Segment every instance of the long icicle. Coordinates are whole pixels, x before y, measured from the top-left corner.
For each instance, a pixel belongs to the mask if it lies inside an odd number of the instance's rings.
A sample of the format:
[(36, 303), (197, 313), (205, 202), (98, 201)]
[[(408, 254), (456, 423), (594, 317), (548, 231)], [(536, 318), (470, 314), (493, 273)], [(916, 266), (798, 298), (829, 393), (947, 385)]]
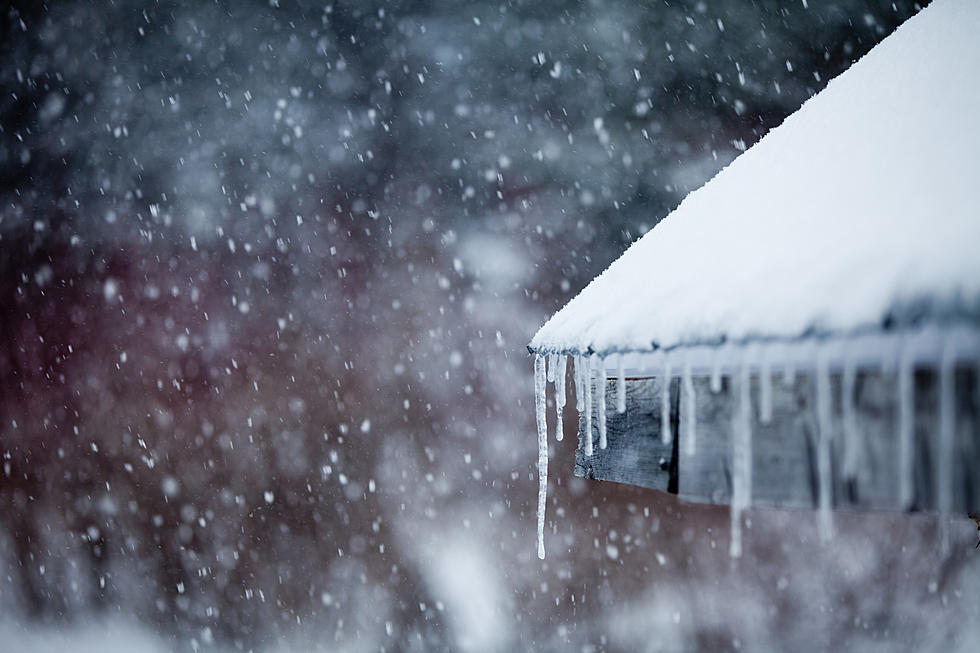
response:
[(782, 380), (785, 387), (791, 387), (795, 385), (796, 375), (795, 362), (792, 357), (793, 352), (791, 348), (785, 352), (785, 361)]
[(900, 508), (904, 510), (911, 507), (913, 499), (913, 455), (912, 457), (914, 426), (914, 395), (912, 357), (907, 343), (903, 343), (898, 368), (898, 428), (899, 450), (899, 496)]
[(577, 354), (574, 358), (574, 377), (576, 397), (576, 409), (580, 414), (584, 411), (585, 399), (584, 386), (583, 379), (584, 357)]
[(584, 452), (587, 457), (592, 457), (593, 451), (592, 416), (593, 412), (592, 399), (593, 391), (590, 367), (590, 361), (588, 357), (582, 357), (582, 380), (584, 388), (584, 399), (586, 415), (585, 441)]
[(831, 388), (828, 361), (824, 352), (818, 352), (816, 364), (816, 395), (818, 431), (818, 454), (817, 458), (818, 476), (818, 526), (821, 539), (826, 542), (832, 537), (833, 531), (832, 515), (831, 511), (833, 498), (831, 459), (832, 427), (831, 402)]
[(546, 381), (545, 360), (543, 356), (536, 355), (534, 361), (534, 381), (536, 420), (538, 440), (538, 474), (539, 480), (537, 518), (537, 552), (539, 559), (545, 559), (544, 538), (545, 513), (547, 498), (547, 484), (548, 448), (546, 418)]
[(743, 361), (737, 375), (733, 375), (734, 389), (737, 394), (737, 403), (734, 417), (732, 443), (732, 490), (730, 511), (731, 521), (731, 531), (730, 556), (736, 558), (742, 555), (742, 525), (741, 520), (742, 512), (751, 505), (752, 485), (752, 439), (750, 419), (750, 379), (747, 361)]
[(620, 353), (617, 357), (617, 412), (621, 414), (626, 412), (626, 388), (624, 362), (624, 354)]
[(598, 409), (599, 433), (600, 449), (607, 449), (607, 408), (606, 404), (607, 398), (607, 387), (605, 373), (604, 361), (602, 357), (597, 356), (593, 359), (596, 363), (595, 370), (598, 395), (597, 399)]
[(764, 344), (760, 355), (759, 368), (759, 419), (761, 423), (766, 424), (771, 423), (773, 412), (772, 385), (772, 375), (767, 348)]
[(717, 394), (722, 389), (722, 361), (724, 344), (715, 348), (713, 354), (710, 381), (710, 388), (711, 392)]
[(555, 432), (557, 441), (562, 441), (563, 437), (563, 411), (566, 401), (566, 380), (567, 358), (564, 354), (559, 354), (556, 361), (555, 380), (556, 428)]
[(697, 405), (696, 398), (691, 369), (690, 356), (688, 355), (684, 361), (682, 382), (683, 388), (683, 394), (685, 398), (685, 406), (684, 411), (687, 415), (686, 428), (686, 453), (693, 456), (696, 452), (697, 422), (697, 415), (696, 411)]
[(672, 375), (671, 365), (668, 357), (665, 352), (664, 359), (664, 365), (662, 381), (661, 401), (661, 425), (662, 443), (669, 444), (672, 440), (670, 408), (670, 390)]
[(956, 351), (948, 339), (943, 348), (940, 366), (939, 392), (939, 441), (938, 472), (936, 476), (936, 492), (940, 526), (940, 549), (943, 556), (949, 552), (949, 520), (952, 502), (953, 473), (953, 457), (955, 426), (955, 363)]
[(864, 448), (863, 437), (857, 425), (857, 418), (855, 402), (856, 366), (852, 356), (845, 354), (842, 372), (841, 400), (842, 412), (843, 452), (843, 476), (845, 480), (852, 481), (856, 480), (860, 471)]

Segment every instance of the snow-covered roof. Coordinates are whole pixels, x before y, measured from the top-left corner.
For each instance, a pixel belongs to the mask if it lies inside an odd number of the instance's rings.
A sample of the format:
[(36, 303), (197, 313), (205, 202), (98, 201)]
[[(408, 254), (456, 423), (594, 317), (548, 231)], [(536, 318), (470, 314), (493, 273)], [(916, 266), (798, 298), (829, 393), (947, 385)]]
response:
[(544, 325), (529, 344), (532, 351), (565, 353), (643, 351), (689, 344), (794, 338), (808, 334), (865, 332), (908, 322), (980, 322), (980, 36), (980, 3), (975, 0), (937, 0), (905, 24), (682, 203)]

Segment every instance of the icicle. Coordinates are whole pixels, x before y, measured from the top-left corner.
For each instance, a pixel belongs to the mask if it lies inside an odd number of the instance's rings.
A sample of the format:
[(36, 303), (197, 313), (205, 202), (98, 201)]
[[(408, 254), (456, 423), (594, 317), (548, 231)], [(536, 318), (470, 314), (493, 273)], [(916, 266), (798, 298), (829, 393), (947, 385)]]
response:
[(731, 558), (737, 558), (741, 557), (742, 549), (741, 534), (742, 536), (741, 520), (742, 508), (737, 506), (733, 503), (730, 507), (730, 548), (729, 553)]
[(604, 361), (601, 357), (597, 356), (594, 358), (596, 374), (596, 379), (598, 394), (597, 400), (598, 406), (598, 412), (600, 449), (606, 449), (607, 445), (606, 409), (606, 389), (607, 387), (605, 373)]
[(940, 366), (939, 391), (939, 439), (938, 472), (936, 476), (936, 492), (940, 526), (940, 544), (941, 552), (944, 556), (949, 551), (949, 516), (951, 512), (953, 479), (953, 456), (955, 425), (955, 350), (948, 340), (943, 348)]
[(617, 412), (621, 414), (626, 412), (626, 388), (625, 379), (624, 358), (624, 354), (618, 354), (617, 371)]
[(845, 355), (842, 373), (842, 411), (843, 447), (843, 475), (846, 480), (856, 480), (860, 469), (864, 447), (862, 435), (857, 426), (855, 403), (855, 393), (856, 367), (852, 357)]
[(913, 441), (914, 398), (913, 373), (911, 353), (905, 343), (900, 354), (898, 373), (898, 418), (899, 460), (899, 499), (901, 509), (907, 509), (911, 507), (913, 499), (913, 459), (912, 455)]
[(557, 364), (558, 354), (550, 354), (547, 358), (547, 381), (553, 383), (555, 380), (555, 371)]
[(671, 365), (668, 357), (665, 353), (661, 396), (662, 400), (661, 407), (661, 425), (662, 443), (669, 444), (672, 440), (670, 406), (670, 389), (672, 377)]
[(563, 437), (563, 411), (566, 401), (566, 373), (567, 357), (564, 355), (558, 355), (556, 361), (555, 377), (554, 381), (555, 385), (556, 421), (556, 441), (562, 441)]
[(766, 424), (770, 423), (772, 419), (773, 408), (771, 370), (766, 349), (763, 348), (759, 365), (759, 409), (760, 413), (759, 418), (761, 423)]
[(574, 358), (574, 377), (576, 396), (576, 409), (581, 414), (584, 410), (585, 398), (583, 378), (583, 373), (585, 365), (583, 356), (577, 355)]
[(795, 385), (796, 372), (795, 363), (792, 358), (792, 349), (790, 349), (784, 353), (786, 355), (782, 381), (785, 387), (791, 387)]
[(817, 471), (818, 475), (818, 527), (822, 541), (827, 541), (832, 537), (833, 527), (831, 510), (833, 496), (831, 458), (832, 427), (831, 420), (831, 385), (827, 357), (821, 352), (817, 354), (816, 369), (816, 395), (818, 431)]
[(587, 457), (591, 457), (593, 453), (592, 414), (592, 399), (593, 391), (591, 373), (588, 364), (589, 359), (582, 356), (582, 379), (584, 390), (584, 399), (586, 414), (586, 420), (584, 452)]
[(537, 520), (537, 551), (539, 559), (545, 559), (544, 540), (544, 530), (547, 495), (547, 481), (548, 451), (546, 417), (546, 382), (545, 359), (540, 355), (536, 355), (534, 361), (534, 381), (536, 420), (538, 440), (538, 474), (539, 478)]
[(717, 394), (722, 389), (721, 377), (722, 347), (717, 347), (714, 352), (712, 362), (712, 366), (710, 380), (710, 388), (712, 392)]
[(738, 372), (736, 386), (737, 398), (738, 402), (736, 407), (733, 426), (732, 449), (732, 489), (730, 513), (731, 517), (731, 534), (730, 557), (740, 557), (742, 552), (741, 537), (742, 526), (741, 521), (742, 512), (751, 505), (752, 489), (752, 437), (750, 419), (750, 382), (748, 364), (743, 362)]
[(690, 356), (686, 356), (684, 361), (682, 382), (685, 401), (684, 413), (687, 415), (686, 430), (687, 453), (692, 456), (696, 451), (696, 436), (697, 420), (696, 409), (697, 405), (695, 392), (691, 370)]

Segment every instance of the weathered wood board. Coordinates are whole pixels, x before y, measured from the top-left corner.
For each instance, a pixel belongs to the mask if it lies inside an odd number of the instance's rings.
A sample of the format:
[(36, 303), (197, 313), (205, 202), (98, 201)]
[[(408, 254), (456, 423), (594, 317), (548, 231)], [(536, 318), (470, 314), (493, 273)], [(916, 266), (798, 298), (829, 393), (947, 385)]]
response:
[[(662, 380), (658, 378), (627, 379), (627, 412), (615, 413), (615, 380), (606, 380), (608, 448), (600, 450), (597, 412), (593, 412), (594, 455), (584, 456), (585, 416), (581, 416), (574, 474), (582, 477), (626, 483), (676, 493), (690, 501), (724, 504), (730, 502), (733, 421), (736, 407), (731, 379), (725, 378), (719, 393), (712, 393), (708, 378), (695, 377), (692, 383), (696, 397), (696, 439), (693, 453), (689, 445), (689, 403), (678, 378), (671, 383), (670, 420), (674, 436), (667, 445), (661, 439)], [(846, 423), (841, 374), (830, 376), (831, 417), (829, 425), (832, 506), (876, 510), (904, 510), (900, 497), (900, 456), (897, 382), (893, 372), (868, 371), (856, 374), (850, 424)], [(820, 436), (816, 414), (816, 386), (811, 375), (799, 373), (787, 384), (779, 373), (772, 376), (772, 420), (762, 424), (759, 414), (759, 382), (756, 376), (751, 380), (752, 480), (752, 504), (791, 507), (817, 507), (820, 483), (817, 461)], [(980, 510), (980, 394), (977, 371), (965, 368), (955, 371), (955, 427), (949, 478), (939, 481), (939, 380), (935, 371), (917, 371), (914, 380), (912, 510), (937, 511), (939, 482), (948, 483), (953, 513)], [(595, 391), (593, 411), (602, 393)]]
[[(662, 443), (661, 424), (661, 379), (632, 379), (627, 381), (626, 412), (621, 414), (616, 413), (616, 381), (609, 380), (605, 382), (607, 407), (607, 449), (601, 449), (597, 414), (597, 407), (593, 408), (593, 456), (587, 457), (584, 452), (584, 435), (586, 427), (586, 415), (582, 414), (579, 421), (579, 443), (575, 459), (575, 474), (580, 477), (626, 483), (666, 491), (672, 488), (671, 463), (676, 460), (673, 442), (666, 444)], [(594, 404), (601, 400), (601, 392), (595, 391)], [(673, 388), (675, 395), (678, 384), (674, 379)]]

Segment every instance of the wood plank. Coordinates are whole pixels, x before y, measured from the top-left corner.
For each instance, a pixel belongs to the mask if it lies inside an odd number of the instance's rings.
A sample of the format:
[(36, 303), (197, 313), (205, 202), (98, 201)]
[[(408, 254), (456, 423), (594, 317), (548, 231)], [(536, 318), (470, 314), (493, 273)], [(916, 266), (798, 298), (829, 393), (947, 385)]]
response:
[[(616, 380), (608, 380), (604, 383), (607, 403), (607, 449), (599, 448), (599, 432), (597, 415), (593, 412), (593, 456), (587, 457), (584, 452), (584, 436), (586, 420), (583, 412), (579, 421), (579, 444), (576, 451), (574, 474), (580, 477), (631, 484), (658, 490), (667, 491), (671, 484), (670, 468), (673, 444), (662, 444), (661, 429), (661, 395), (662, 383), (660, 379), (629, 379), (627, 383), (627, 411), (621, 415), (616, 412)], [(602, 394), (596, 390), (593, 394), (593, 410), (596, 410)]]

